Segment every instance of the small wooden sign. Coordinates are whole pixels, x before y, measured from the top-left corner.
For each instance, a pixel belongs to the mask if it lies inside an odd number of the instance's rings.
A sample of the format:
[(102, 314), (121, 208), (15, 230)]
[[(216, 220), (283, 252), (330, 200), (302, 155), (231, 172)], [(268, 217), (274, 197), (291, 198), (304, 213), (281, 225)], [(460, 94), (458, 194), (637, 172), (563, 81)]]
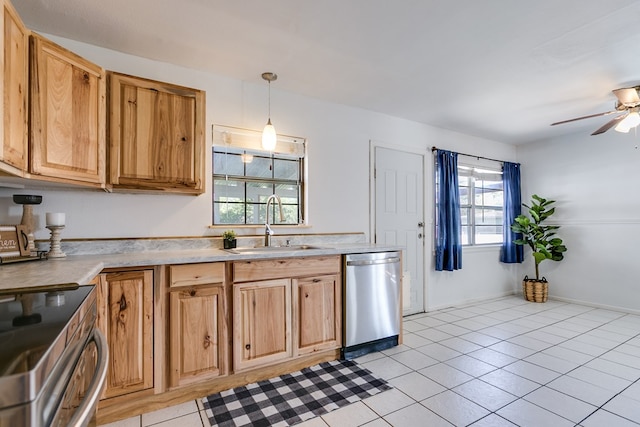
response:
[(28, 246), (29, 244), (25, 226), (21, 225), (0, 225), (0, 258), (7, 258), (31, 255)]

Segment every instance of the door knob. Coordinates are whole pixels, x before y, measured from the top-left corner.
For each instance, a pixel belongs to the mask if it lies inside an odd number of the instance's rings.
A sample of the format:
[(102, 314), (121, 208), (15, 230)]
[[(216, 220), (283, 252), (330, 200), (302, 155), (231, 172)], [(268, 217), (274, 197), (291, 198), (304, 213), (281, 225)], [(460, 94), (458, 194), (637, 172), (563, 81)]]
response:
[(424, 222), (419, 222), (418, 225), (418, 227), (424, 227)]
[(423, 236), (422, 233), (420, 233), (417, 235), (418, 239), (422, 239)]

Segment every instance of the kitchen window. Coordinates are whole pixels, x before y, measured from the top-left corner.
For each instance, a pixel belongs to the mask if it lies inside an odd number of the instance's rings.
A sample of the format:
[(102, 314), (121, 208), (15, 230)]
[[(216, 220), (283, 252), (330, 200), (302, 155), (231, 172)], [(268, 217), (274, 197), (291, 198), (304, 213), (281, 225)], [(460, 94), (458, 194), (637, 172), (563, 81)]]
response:
[(266, 201), (270, 195), (275, 194), (281, 198), (284, 217), (280, 220), (279, 211), (275, 205), (271, 205), (269, 215), (273, 224), (288, 225), (304, 224), (304, 206), (305, 146), (304, 139), (279, 136), (274, 152), (261, 150), (261, 133), (256, 131), (218, 126), (214, 126), (213, 138), (214, 142), (212, 153), (213, 175), (213, 225), (253, 225), (264, 224), (266, 220)]
[(458, 185), (460, 197), (461, 223), (461, 241), (463, 245), (501, 244), (503, 240), (503, 184), (501, 171), (487, 168), (458, 164)]

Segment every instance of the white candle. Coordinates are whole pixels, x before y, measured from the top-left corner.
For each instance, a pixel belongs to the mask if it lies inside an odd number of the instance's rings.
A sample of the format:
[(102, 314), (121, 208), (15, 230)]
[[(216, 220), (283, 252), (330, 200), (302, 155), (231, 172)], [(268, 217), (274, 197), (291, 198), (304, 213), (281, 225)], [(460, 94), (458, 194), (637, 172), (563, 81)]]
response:
[(46, 213), (46, 225), (49, 226), (64, 226), (65, 224), (65, 213)]

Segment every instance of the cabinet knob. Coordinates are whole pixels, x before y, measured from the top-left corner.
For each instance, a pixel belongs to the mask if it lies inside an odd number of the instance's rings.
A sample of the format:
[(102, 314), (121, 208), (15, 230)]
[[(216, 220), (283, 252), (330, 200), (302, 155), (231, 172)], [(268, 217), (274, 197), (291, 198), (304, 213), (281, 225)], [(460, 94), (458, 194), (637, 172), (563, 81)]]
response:
[(210, 335), (206, 335), (204, 339), (204, 341), (203, 345), (204, 349), (208, 349), (209, 347), (212, 343)]
[(189, 291), (189, 295), (192, 297), (196, 295), (196, 290), (192, 289)]
[(246, 350), (250, 350), (251, 346), (250, 344), (246, 344), (245, 347)]

